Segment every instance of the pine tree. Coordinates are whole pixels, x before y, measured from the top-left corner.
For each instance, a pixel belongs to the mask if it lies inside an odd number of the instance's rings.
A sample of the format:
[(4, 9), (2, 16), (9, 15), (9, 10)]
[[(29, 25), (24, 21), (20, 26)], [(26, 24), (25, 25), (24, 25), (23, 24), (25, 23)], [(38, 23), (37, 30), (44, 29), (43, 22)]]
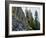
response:
[(34, 21), (31, 10), (27, 10), (26, 8), (26, 17), (28, 26), (27, 24), (28, 28), (28, 30), (30, 30), (34, 29)]
[(38, 20), (38, 13), (36, 9), (35, 14), (35, 30), (39, 30), (40, 28), (40, 24)]

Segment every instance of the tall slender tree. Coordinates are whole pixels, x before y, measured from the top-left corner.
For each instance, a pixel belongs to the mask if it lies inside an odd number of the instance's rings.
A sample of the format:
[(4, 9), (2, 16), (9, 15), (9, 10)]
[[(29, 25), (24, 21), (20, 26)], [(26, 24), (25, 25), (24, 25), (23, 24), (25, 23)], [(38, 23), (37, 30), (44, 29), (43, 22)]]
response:
[(35, 30), (39, 30), (40, 28), (40, 24), (38, 20), (38, 13), (36, 9), (35, 14)]
[(29, 9), (28, 11), (26, 8), (25, 12), (26, 10), (26, 17), (28, 26), (27, 24), (28, 28), (28, 30), (30, 30), (34, 29), (34, 24), (33, 19), (34, 21), (31, 10)]

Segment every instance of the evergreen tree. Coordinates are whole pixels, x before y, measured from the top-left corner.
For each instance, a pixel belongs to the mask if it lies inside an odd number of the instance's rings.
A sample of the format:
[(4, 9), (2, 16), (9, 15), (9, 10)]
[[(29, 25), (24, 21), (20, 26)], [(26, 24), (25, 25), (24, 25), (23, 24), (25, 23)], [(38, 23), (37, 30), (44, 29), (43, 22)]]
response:
[(28, 26), (27, 24), (28, 28), (28, 30), (30, 30), (34, 29), (34, 21), (31, 10), (27, 10), (26, 8), (26, 17)]
[(33, 19), (34, 21), (31, 10), (28, 11), (29, 15), (29, 18), (28, 23), (31, 28), (32, 26), (32, 30), (34, 28), (34, 24)]
[(40, 24), (38, 20), (38, 13), (36, 9), (35, 14), (35, 30), (39, 30), (40, 28)]

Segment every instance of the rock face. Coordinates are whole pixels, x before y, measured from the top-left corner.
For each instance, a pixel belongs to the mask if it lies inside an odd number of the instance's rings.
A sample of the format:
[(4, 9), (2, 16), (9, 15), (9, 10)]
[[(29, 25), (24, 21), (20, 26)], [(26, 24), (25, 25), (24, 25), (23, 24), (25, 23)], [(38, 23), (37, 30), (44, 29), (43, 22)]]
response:
[(12, 30), (15, 31), (20, 31), (27, 30), (26, 26), (26, 22), (24, 21), (26, 21), (25, 17), (24, 12), (23, 12), (21, 7), (18, 7), (14, 8), (13, 6), (12, 10), (13, 8), (12, 15)]

